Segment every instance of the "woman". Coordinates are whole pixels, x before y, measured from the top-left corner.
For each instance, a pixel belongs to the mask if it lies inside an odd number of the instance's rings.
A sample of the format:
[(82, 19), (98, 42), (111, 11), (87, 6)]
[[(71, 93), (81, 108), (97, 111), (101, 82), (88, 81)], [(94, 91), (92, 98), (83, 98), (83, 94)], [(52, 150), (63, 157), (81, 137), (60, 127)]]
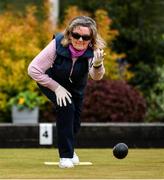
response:
[(58, 34), (33, 60), (30, 64), (28, 68), (28, 73), (38, 84), (41, 90), (56, 106), (57, 118), (56, 122), (57, 128), (58, 146), (60, 159), (59, 164), (59, 168), (71, 168), (75, 165), (79, 164), (79, 159), (74, 150), (75, 136), (79, 130), (80, 126), (80, 116), (82, 105), (84, 93), (84, 89), (86, 85), (89, 73), (92, 79), (96, 80), (100, 80), (103, 76), (105, 72), (103, 61), (103, 48), (105, 47), (105, 43), (103, 39), (98, 35), (95, 21), (91, 18), (86, 16), (80, 16), (73, 19), (66, 28), (63, 34)]

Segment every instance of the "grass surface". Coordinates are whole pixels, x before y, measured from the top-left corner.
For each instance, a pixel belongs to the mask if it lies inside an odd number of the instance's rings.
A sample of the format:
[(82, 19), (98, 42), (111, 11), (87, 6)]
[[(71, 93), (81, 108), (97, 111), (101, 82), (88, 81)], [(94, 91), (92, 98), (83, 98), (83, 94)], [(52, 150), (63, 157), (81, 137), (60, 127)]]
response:
[(131, 179), (137, 178), (138, 179), (157, 179), (164, 178), (164, 149), (129, 149), (129, 153), (127, 157), (123, 160), (119, 160), (113, 157), (111, 149), (77, 149), (76, 151), (79, 156), (81, 161), (90, 161), (94, 164), (91, 166), (77, 166), (71, 169), (61, 169), (56, 166), (48, 166), (44, 165), (45, 160), (51, 162), (58, 161), (58, 153), (56, 149), (40, 149), (0, 149), (0, 178), (21, 178), (19, 179), (28, 178), (43, 178), (47, 179), (54, 178), (76, 179), (80, 178), (87, 179), (124, 179), (130, 178)]

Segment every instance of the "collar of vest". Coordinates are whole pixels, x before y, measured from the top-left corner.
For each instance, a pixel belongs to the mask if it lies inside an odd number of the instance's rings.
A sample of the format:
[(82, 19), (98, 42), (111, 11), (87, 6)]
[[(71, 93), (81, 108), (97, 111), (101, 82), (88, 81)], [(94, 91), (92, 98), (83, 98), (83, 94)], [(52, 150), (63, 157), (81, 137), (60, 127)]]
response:
[[(69, 58), (71, 57), (71, 53), (68, 47), (64, 47), (61, 45), (61, 41), (63, 38), (63, 34), (59, 34), (55, 36), (56, 44), (56, 50), (57, 54), (61, 55), (65, 57)], [(93, 58), (94, 54), (93, 55), (93, 50), (92, 48), (88, 48), (80, 58)]]

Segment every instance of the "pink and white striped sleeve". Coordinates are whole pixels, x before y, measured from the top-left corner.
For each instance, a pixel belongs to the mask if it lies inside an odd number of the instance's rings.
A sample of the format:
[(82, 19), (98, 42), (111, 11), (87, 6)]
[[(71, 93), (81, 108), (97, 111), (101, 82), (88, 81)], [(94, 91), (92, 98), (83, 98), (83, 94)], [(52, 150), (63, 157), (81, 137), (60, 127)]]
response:
[(29, 65), (28, 68), (28, 75), (37, 82), (42, 85), (52, 90), (53, 91), (57, 88), (59, 84), (54, 80), (51, 78), (46, 74), (45, 75), (46, 70), (50, 68), (52, 65), (55, 59), (56, 53), (56, 43), (54, 38), (39, 54), (35, 57)]

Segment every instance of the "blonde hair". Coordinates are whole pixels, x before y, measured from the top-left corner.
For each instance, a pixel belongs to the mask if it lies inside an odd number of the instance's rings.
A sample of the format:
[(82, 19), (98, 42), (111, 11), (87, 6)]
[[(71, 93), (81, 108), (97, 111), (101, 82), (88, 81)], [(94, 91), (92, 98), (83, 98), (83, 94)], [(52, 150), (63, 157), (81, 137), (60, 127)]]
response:
[(69, 38), (70, 34), (73, 30), (75, 28), (79, 26), (89, 27), (88, 28), (90, 29), (91, 33), (92, 39), (90, 43), (90, 46), (94, 49), (103, 49), (106, 45), (106, 44), (102, 37), (98, 34), (97, 30), (96, 23), (93, 19), (87, 16), (79, 16), (75, 18), (71, 20), (71, 21), (67, 27), (66, 28), (64, 32), (64, 37), (61, 42), (61, 43), (64, 47), (68, 46), (69, 42), (70, 44), (70, 40)]

